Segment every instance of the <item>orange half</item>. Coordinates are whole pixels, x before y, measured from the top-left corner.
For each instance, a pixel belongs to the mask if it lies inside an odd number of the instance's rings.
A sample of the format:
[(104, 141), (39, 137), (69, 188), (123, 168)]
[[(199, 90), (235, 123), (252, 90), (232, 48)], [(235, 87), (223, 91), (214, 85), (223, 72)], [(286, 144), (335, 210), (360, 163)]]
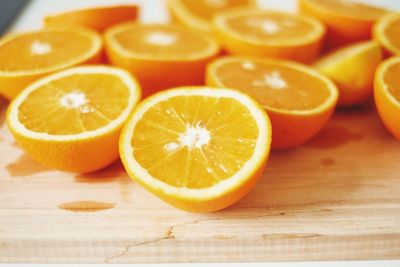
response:
[(171, 205), (188, 211), (205, 212), (214, 211), (225, 208), (239, 200), (251, 190), (260, 178), (268, 158), (271, 139), (271, 130), (269, 120), (266, 113), (253, 99), (242, 93), (234, 90), (202, 87), (193, 88), (183, 87), (157, 93), (143, 101), (136, 109), (125, 126), (120, 139), (120, 152), (122, 161), (127, 171), (132, 178), (151, 192)]
[(323, 22), (326, 26), (328, 30), (327, 39), (326, 41), (328, 50), (329, 49), (333, 48), (354, 42), (370, 39), (371, 35), (371, 31), (373, 24), (388, 13), (386, 9), (350, 0), (300, 0), (299, 5), (300, 11), (316, 18)]
[(400, 13), (395, 13), (386, 16), (377, 22), (374, 27), (373, 32), (374, 37), (383, 47), (388, 55), (400, 55)]
[(383, 58), (380, 46), (376, 41), (365, 41), (349, 45), (341, 48), (321, 58), (312, 65), (335, 82), (339, 90), (339, 98), (338, 105), (343, 106), (349, 106), (363, 103), (372, 95), (373, 87), (373, 78), (377, 67)]
[(117, 6), (96, 7), (69, 11), (61, 13), (56, 14), (48, 15), (44, 18), (44, 22), (45, 26), (82, 26), (90, 28), (97, 31), (101, 32), (110, 27), (116, 24), (128, 21), (133, 21), (137, 19), (138, 13), (138, 6), (132, 5), (115, 5)]
[(241, 57), (226, 57), (215, 60), (209, 65), (207, 71), (207, 85), (238, 89), (254, 97), (266, 110), (271, 120), (273, 133), (272, 148), (288, 148), (297, 146), (306, 142), (318, 133), (328, 121), (335, 108), (338, 97), (337, 89), (331, 81), (316, 71), (304, 65), (287, 61)]
[(118, 159), (118, 139), (123, 125), (135, 106), (140, 101), (140, 87), (134, 78), (126, 71), (116, 68), (105, 66), (82, 66), (61, 71), (45, 77), (31, 84), (18, 95), (10, 104), (7, 114), (7, 124), (15, 139), (20, 146), (37, 161), (47, 166), (60, 170), (84, 173), (95, 171), (104, 167)]
[(158, 91), (176, 86), (195, 85), (202, 85), (204, 82), (204, 77), (206, 64), (213, 58), (219, 54), (219, 45), (215, 40), (202, 33), (176, 25), (147, 24), (133, 23), (128, 23), (115, 26), (106, 31), (105, 36), (106, 49), (110, 61), (114, 65), (127, 69), (137, 77), (143, 88), (144, 98)]
[(400, 57), (393, 57), (381, 63), (376, 72), (375, 79), (374, 93), (375, 99), (375, 103), (379, 114), (382, 120), (386, 127), (396, 138), (400, 140)]
[(304, 62), (309, 62), (315, 59), (319, 54), (325, 32), (324, 26), (317, 20), (304, 16), (281, 12), (271, 11), (249, 8), (238, 8), (222, 12), (215, 16), (214, 21), (214, 26), (218, 37), (223, 47), (228, 53), (251, 56), (283, 58)]
[(76, 65), (94, 63), (100, 63), (102, 50), (102, 40), (99, 34), (91, 30), (82, 28), (58, 29), (44, 29), (39, 31), (16, 34), (7, 36), (0, 40), (0, 94), (11, 100), (32, 82), (48, 74)]

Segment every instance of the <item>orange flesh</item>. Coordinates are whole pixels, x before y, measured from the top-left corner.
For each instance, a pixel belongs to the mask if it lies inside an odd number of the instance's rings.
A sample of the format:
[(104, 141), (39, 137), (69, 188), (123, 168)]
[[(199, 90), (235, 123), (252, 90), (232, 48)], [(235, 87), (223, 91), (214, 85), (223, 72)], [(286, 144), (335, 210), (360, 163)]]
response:
[[(132, 27), (116, 34), (114, 36), (118, 43), (126, 50), (132, 53), (141, 55), (142, 54), (146, 55), (147, 54), (154, 58), (161, 57), (175, 57), (184, 56), (201, 51), (203, 51), (209, 47), (209, 41), (199, 35), (195, 34), (176, 28), (154, 25), (149, 25), (145, 26), (141, 25), (137, 27)], [(156, 43), (160, 41), (160, 45)]]
[[(46, 68), (60, 64), (64, 64), (73, 58), (77, 58), (90, 49), (92, 45), (92, 41), (86, 36), (77, 33), (65, 31), (52, 31), (50, 32), (40, 32), (28, 34), (16, 38), (4, 44), (0, 47), (0, 71), (29, 71)], [(33, 52), (36, 48), (37, 52)], [(51, 50), (48, 50), (49, 46)]]
[(326, 12), (338, 14), (350, 17), (358, 17), (374, 21), (380, 18), (388, 13), (388, 11), (382, 8), (377, 7), (360, 3), (357, 3), (353, 1), (345, 0), (307, 0), (311, 5), (319, 7)]
[[(220, 98), (201, 96), (194, 96), (190, 97), (174, 97), (157, 104), (147, 111), (135, 127), (131, 144), (133, 148), (133, 156), (143, 168), (149, 171), (150, 175), (173, 186), (190, 188), (195, 189), (206, 188), (230, 177), (243, 167), (244, 163), (249, 160), (253, 153), (258, 134), (258, 128), (254, 119), (246, 108), (235, 100), (228, 98)], [(193, 140), (198, 141), (197, 146), (186, 143), (185, 139), (190, 136), (189, 131), (195, 136), (196, 130), (202, 129), (202, 135), (196, 135)], [(203, 137), (209, 134), (208, 141)]]
[(295, 69), (280, 65), (249, 61), (248, 63), (255, 65), (253, 69), (244, 68), (243, 61), (235, 61), (233, 62), (227, 62), (217, 68), (216, 75), (221, 83), (228, 88), (236, 88), (249, 94), (255, 98), (258, 102), (264, 106), (278, 109), (291, 110), (307, 110), (319, 107), (331, 95), (323, 81), (315, 77)]
[[(59, 135), (68, 135), (77, 134), (98, 129), (108, 124), (120, 115), (128, 105), (129, 91), (125, 84), (118, 78), (112, 75), (100, 74), (74, 74), (50, 82), (33, 91), (24, 101), (19, 108), (19, 120), (27, 129), (37, 132)], [(75, 106), (71, 107), (75, 102)]]
[(400, 17), (399, 17), (395, 20), (394, 20), (390, 23), (387, 26), (384, 30), (384, 34), (389, 41), (392, 46), (393, 46), (400, 51)]
[(385, 84), (386, 84), (391, 95), (393, 95), (396, 100), (400, 103), (400, 63), (397, 63), (387, 68), (383, 78)]
[(253, 2), (249, 0), (195, 0), (197, 1), (189, 0), (181, 0), (181, 2), (189, 12), (204, 19), (211, 19), (215, 14), (228, 8), (238, 7), (248, 5)]
[(229, 28), (242, 34), (249, 37), (256, 38), (263, 41), (274, 41), (304, 38), (304, 36), (309, 34), (314, 29), (311, 25), (305, 21), (289, 15), (276, 13), (269, 13), (267, 14), (257, 14), (243, 15), (227, 19), (226, 22)]

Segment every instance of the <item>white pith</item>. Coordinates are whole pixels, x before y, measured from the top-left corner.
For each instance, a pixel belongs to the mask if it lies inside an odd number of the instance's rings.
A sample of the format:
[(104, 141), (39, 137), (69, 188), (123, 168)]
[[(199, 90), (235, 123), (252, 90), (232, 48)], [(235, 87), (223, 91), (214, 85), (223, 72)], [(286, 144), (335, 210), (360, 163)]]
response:
[(287, 83), (283, 77), (281, 75), (279, 71), (273, 71), (270, 73), (265, 73), (264, 76), (263, 82), (271, 88), (275, 89), (280, 90), (284, 89), (288, 87)]
[(48, 54), (52, 51), (52, 47), (51, 44), (44, 42), (43, 42), (36, 40), (31, 45), (31, 54), (34, 55), (44, 55)]
[(147, 35), (146, 38), (146, 42), (148, 42), (150, 44), (158, 46), (168, 46), (174, 44), (177, 40), (176, 36), (167, 32), (157, 31), (158, 32), (153, 32)]

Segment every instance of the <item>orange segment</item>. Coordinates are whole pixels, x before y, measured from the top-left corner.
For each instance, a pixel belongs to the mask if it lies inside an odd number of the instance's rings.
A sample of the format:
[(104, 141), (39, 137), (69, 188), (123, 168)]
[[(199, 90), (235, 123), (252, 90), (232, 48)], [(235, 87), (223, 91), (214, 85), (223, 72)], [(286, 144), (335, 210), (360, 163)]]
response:
[(102, 44), (101, 37), (96, 33), (90, 30), (77, 28), (75, 29), (50, 29), (7, 36), (0, 41), (0, 93), (9, 99), (13, 98), (25, 87), (33, 81), (41, 77), (56, 71), (80, 64), (89, 63), (98, 63), (101, 59), (101, 52)]
[(400, 13), (393, 13), (395, 14), (390, 14), (386, 16), (377, 22), (374, 27), (373, 32), (374, 37), (384, 48), (386, 53), (390, 55), (400, 55)]
[(339, 88), (339, 99), (338, 104), (342, 106), (347, 106), (359, 104), (365, 101), (371, 96), (373, 87), (373, 79), (376, 68), (382, 60), (383, 56), (380, 47), (378, 43), (374, 41), (366, 41), (346, 46), (325, 56), (314, 63), (314, 67), (333, 80)]
[(168, 0), (168, 7), (172, 16), (174, 20), (183, 25), (194, 29), (206, 32), (212, 32), (212, 27), (210, 21), (214, 15), (228, 8), (232, 8), (236, 7), (253, 5), (255, 1), (253, 0), (195, 0), (197, 1), (189, 0)]
[(383, 122), (387, 128), (396, 138), (400, 140), (400, 78), (400, 57), (393, 57), (381, 63), (376, 72), (375, 79), (374, 89), (375, 103), (379, 114)]
[(107, 53), (112, 64), (126, 69), (133, 73), (138, 79), (144, 88), (144, 96), (146, 97), (156, 92), (170, 87), (186, 85), (199, 85), (203, 84), (206, 64), (219, 53), (219, 47), (216, 41), (203, 34), (179, 26), (150, 24), (139, 24), (129, 23), (113, 27), (106, 32), (105, 36)]
[(7, 116), (7, 123), (18, 144), (38, 161), (46, 165), (57, 169), (78, 172), (90, 172), (104, 167), (118, 158), (118, 137), (123, 124), (140, 98), (140, 89), (137, 84), (127, 72), (114, 68), (102, 66), (72, 68), (43, 78), (35, 82), (28, 87), (11, 103)]
[(68, 25), (89, 27), (94, 30), (101, 32), (110, 27), (116, 24), (127, 21), (132, 21), (136, 19), (138, 15), (138, 7), (134, 5), (120, 5), (116, 6), (112, 6), (89, 8), (69, 11), (57, 14), (49, 15), (44, 18), (44, 22), (45, 26), (64, 26)]
[(303, 144), (319, 132), (319, 131), (327, 122), (334, 110), (338, 95), (335, 85), (329, 80), (310, 68), (299, 64), (286, 61), (265, 60), (245, 57), (224, 57), (216, 60), (209, 65), (207, 71), (207, 85), (239, 89), (254, 97), (267, 111), (271, 119), (273, 133), (272, 148), (288, 148)]
[(332, 48), (353, 42), (370, 39), (372, 25), (389, 12), (385, 9), (349, 0), (299, 0), (299, 7), (301, 12), (313, 16), (321, 21), (326, 25), (328, 30), (327, 41), (327, 47)]
[(214, 25), (220, 40), (223, 46), (229, 53), (246, 55), (251, 56), (261, 56), (291, 59), (304, 62), (309, 62), (313, 60), (318, 56), (322, 41), (325, 31), (323, 25), (316, 20), (302, 16), (287, 13), (246, 8), (241, 8), (226, 11), (218, 14), (214, 19)]
[(124, 128), (120, 141), (120, 151), (123, 164), (132, 178), (159, 197), (172, 205), (185, 210), (202, 212), (222, 209), (237, 201), (250, 191), (260, 177), (268, 157), (271, 138), (271, 131), (268, 117), (264, 111), (248, 96), (233, 90), (209, 88), (189, 88), (185, 87), (161, 92), (147, 99), (140, 104)]

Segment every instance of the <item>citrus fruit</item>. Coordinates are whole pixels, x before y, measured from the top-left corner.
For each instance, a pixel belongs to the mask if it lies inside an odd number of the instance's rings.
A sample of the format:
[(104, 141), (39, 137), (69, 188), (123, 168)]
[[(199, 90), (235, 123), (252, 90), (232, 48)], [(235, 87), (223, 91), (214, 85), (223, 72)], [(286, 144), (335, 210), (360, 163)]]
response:
[(375, 22), (388, 13), (386, 9), (349, 0), (300, 0), (299, 5), (300, 11), (304, 13), (315, 17), (323, 22), (327, 27), (327, 48), (333, 48), (354, 42), (370, 39), (371, 35), (371, 28)]
[(210, 21), (215, 14), (228, 8), (244, 6), (254, 5), (255, 0), (195, 0), (197, 1), (189, 0), (168, 0), (167, 2), (170, 13), (175, 21), (185, 26), (198, 30), (206, 32), (212, 32), (212, 26)]
[(374, 94), (376, 106), (379, 114), (383, 122), (387, 128), (396, 138), (400, 140), (400, 57), (393, 57), (381, 63), (376, 71), (374, 87)]
[(144, 98), (158, 91), (168, 88), (186, 85), (199, 85), (204, 84), (204, 76), (206, 64), (219, 53), (219, 47), (216, 41), (204, 34), (180, 26), (153, 24), (128, 23), (115, 26), (106, 31), (105, 36), (105, 41), (107, 53), (110, 61), (113, 65), (127, 69), (137, 77), (142, 86)]
[(116, 24), (131, 20), (132, 21), (136, 19), (138, 15), (138, 7), (134, 5), (117, 5), (115, 6), (109, 6), (89, 8), (69, 11), (61, 13), (56, 14), (48, 15), (44, 18), (44, 24), (47, 26), (59, 26), (72, 25), (88, 27), (94, 30), (101, 32), (107, 28)]
[(253, 188), (261, 176), (269, 154), (271, 138), (271, 130), (268, 117), (264, 110), (252, 99), (244, 94), (234, 90), (202, 87), (192, 88), (186, 86), (157, 93), (143, 101), (135, 110), (123, 129), (120, 140), (120, 153), (122, 161), (128, 173), (132, 178), (151, 192), (171, 205), (185, 210), (199, 212), (209, 212), (225, 208), (239, 200)]
[(309, 62), (313, 60), (318, 56), (324, 35), (325, 29), (323, 25), (315, 19), (293, 14), (273, 11), (268, 11), (251, 8), (235, 8), (217, 14), (214, 18), (214, 25), (218, 38), (228, 53), (252, 56), (274, 57), (281, 58), (290, 59), (303, 62)]
[(116, 160), (118, 156), (118, 140), (122, 126), (140, 98), (140, 89), (137, 83), (128, 72), (117, 68), (102, 66), (85, 66), (71, 68), (45, 77), (33, 83), (26, 88), (11, 102), (7, 114), (7, 124), (18, 144), (35, 159), (47, 166), (61, 170), (83, 173), (94, 171), (102, 168)]
[(218, 59), (209, 64), (207, 71), (207, 85), (221, 87), (234, 88), (242, 91), (254, 97), (266, 110), (271, 120), (272, 128), (272, 148), (279, 149), (294, 147), (303, 144), (317, 134), (328, 121), (335, 108), (338, 96), (337, 88), (330, 80), (313, 69), (304, 65), (289, 61), (231, 56)]
[(9, 99), (13, 98), (25, 87), (35, 80), (51, 73), (76, 65), (87, 63), (97, 63), (101, 61), (101, 57), (102, 41), (100, 35), (93, 31), (79, 28), (73, 29), (46, 29), (33, 32), (29, 32), (7, 36), (0, 40), (0, 94)]
[(373, 29), (373, 33), (374, 37), (383, 47), (388, 55), (400, 55), (400, 13), (394, 13), (388, 15), (384, 17), (376, 23)]
[(379, 44), (374, 41), (365, 41), (359, 43), (353, 44), (337, 50), (325, 56), (316, 62), (314, 65), (318, 70), (333, 80), (336, 84), (339, 90), (339, 98), (338, 105), (343, 106), (353, 105), (362, 103), (372, 95), (373, 87), (373, 79), (376, 68), (382, 60), (382, 53)]

